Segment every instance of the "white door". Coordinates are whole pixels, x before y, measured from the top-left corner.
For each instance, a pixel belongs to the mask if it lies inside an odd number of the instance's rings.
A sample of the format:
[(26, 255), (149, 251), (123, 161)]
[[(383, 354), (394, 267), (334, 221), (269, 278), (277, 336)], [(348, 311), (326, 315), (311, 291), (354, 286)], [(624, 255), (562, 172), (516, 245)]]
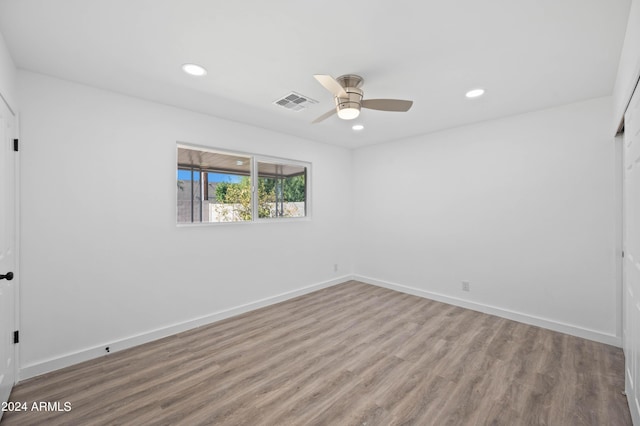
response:
[(624, 259), (623, 318), (623, 344), (625, 355), (625, 385), (629, 406), (635, 425), (640, 425), (640, 89), (636, 89), (625, 114), (624, 145), (624, 193), (623, 197), (624, 213), (623, 247), (625, 255)]
[[(16, 287), (17, 279), (9, 280), (11, 274), (15, 272), (16, 258), (16, 174), (17, 154), (14, 150), (15, 120), (13, 115), (4, 102), (0, 98), (0, 140), (2, 144), (0, 148), (0, 273), (0, 281), (0, 403), (8, 400), (12, 387), (15, 382), (15, 356), (14, 333), (16, 321)], [(0, 409), (0, 419), (3, 414)]]

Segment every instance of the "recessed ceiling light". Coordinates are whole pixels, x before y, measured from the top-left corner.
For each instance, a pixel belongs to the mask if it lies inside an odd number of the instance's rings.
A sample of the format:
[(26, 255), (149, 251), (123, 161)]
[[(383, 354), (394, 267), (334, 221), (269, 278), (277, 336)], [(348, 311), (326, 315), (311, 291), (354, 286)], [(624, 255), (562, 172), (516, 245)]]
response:
[(188, 74), (195, 76), (203, 76), (207, 74), (207, 70), (203, 67), (199, 65), (195, 64), (191, 64), (187, 63), (189, 64), (183, 64), (182, 67), (183, 71)]
[(357, 124), (352, 126), (352, 129), (356, 131), (359, 131), (364, 129), (364, 126), (361, 124)]
[(483, 89), (474, 89), (469, 91), (468, 91), (465, 96), (468, 98), (475, 98), (481, 96), (485, 93), (485, 90)]

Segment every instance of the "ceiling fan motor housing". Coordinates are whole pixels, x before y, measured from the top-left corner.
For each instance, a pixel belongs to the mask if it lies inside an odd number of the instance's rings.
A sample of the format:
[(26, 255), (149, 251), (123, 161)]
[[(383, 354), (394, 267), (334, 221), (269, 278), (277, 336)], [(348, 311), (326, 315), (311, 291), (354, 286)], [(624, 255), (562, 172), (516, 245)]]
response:
[(363, 83), (362, 77), (350, 74), (341, 76), (336, 79), (345, 90), (348, 96), (346, 97), (335, 97), (336, 109), (338, 113), (344, 109), (354, 109), (360, 111), (363, 95), (363, 91), (359, 88)]
[(347, 98), (341, 97), (335, 97), (335, 101), (336, 105), (338, 111), (349, 108), (360, 110), (363, 95), (363, 91), (359, 89), (351, 87), (346, 87), (345, 90), (348, 96)]

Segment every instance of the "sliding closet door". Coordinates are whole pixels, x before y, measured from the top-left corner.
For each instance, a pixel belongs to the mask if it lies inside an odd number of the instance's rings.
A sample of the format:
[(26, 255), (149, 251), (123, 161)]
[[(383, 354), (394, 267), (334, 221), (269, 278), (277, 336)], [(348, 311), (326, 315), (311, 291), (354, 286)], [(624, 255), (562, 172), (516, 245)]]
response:
[(629, 405), (636, 424), (640, 418), (640, 89), (636, 89), (625, 115), (624, 146), (624, 220), (623, 243), (625, 256), (624, 261), (623, 316), (623, 337), (625, 357), (626, 390)]

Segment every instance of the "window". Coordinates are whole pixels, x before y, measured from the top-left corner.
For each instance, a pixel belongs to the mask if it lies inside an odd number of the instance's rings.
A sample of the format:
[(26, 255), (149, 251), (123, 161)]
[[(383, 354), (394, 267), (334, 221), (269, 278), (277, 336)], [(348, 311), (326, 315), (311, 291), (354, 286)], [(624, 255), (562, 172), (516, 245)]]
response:
[(178, 145), (177, 166), (177, 223), (197, 223), (240, 222), (286, 218), (301, 218), (308, 217), (309, 163), (214, 150)]
[(306, 195), (307, 167), (299, 165), (282, 163), (275, 163), (258, 161), (258, 192), (260, 196), (259, 209), (259, 218), (302, 217), (306, 216)]

